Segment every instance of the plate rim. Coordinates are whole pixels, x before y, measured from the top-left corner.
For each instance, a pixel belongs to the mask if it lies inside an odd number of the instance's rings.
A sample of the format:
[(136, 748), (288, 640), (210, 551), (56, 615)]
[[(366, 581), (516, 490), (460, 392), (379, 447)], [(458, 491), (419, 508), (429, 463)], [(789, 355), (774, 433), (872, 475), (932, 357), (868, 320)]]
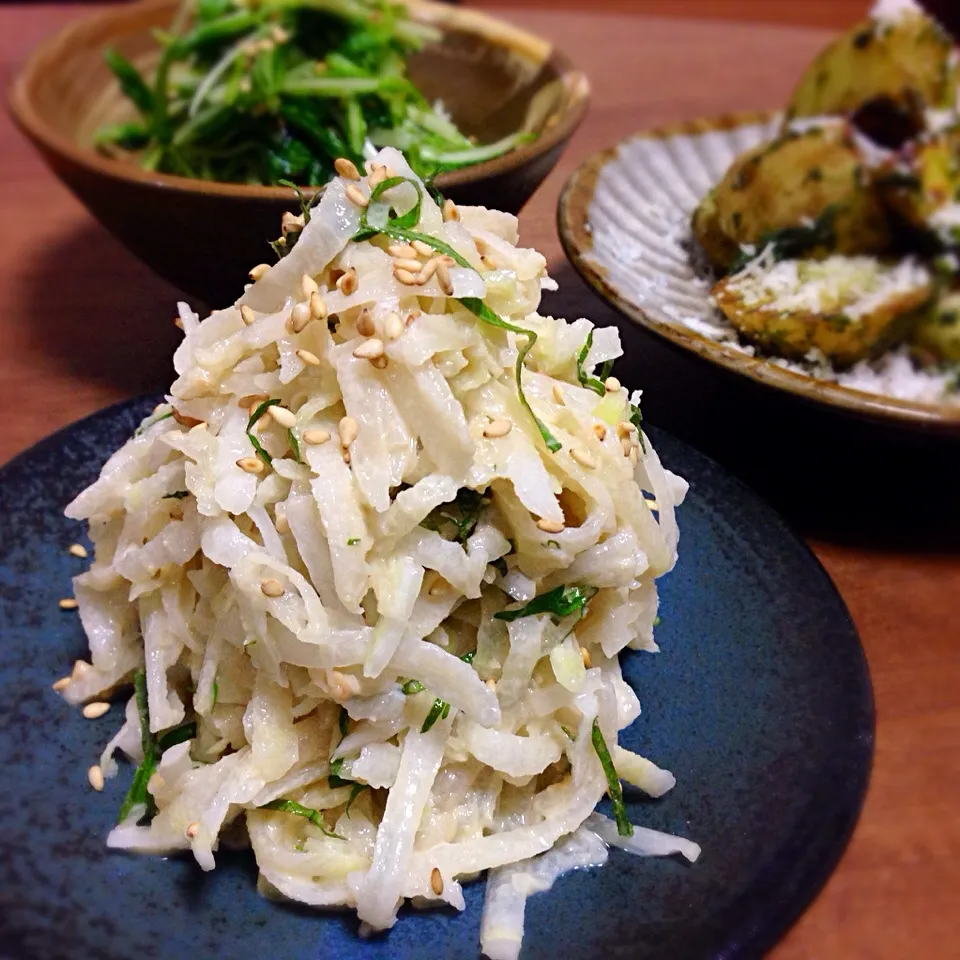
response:
[[(857, 722), (851, 725), (843, 754), (837, 751), (833, 759), (837, 764), (843, 756), (850, 762), (850, 777), (838, 787), (826, 781), (810, 792), (787, 842), (775, 851), (776, 856), (753, 876), (734, 902), (725, 906), (719, 915), (723, 923), (708, 922), (712, 915), (705, 915), (701, 929), (707, 940), (705, 953), (688, 956), (687, 960), (759, 960), (782, 938), (816, 899), (842, 858), (860, 818), (872, 775), (876, 741), (876, 707), (869, 665), (859, 633), (845, 600), (819, 558), (783, 515), (735, 473), (669, 431), (654, 425), (651, 429), (656, 443), (658, 434), (708, 470), (718, 471), (726, 485), (741, 495), (788, 544), (812, 564), (810, 574), (820, 581), (818, 588), (833, 599), (844, 622), (836, 626), (849, 634), (853, 645), (849, 655), (858, 675), (858, 697), (846, 699)], [(112, 420), (141, 405), (145, 410), (156, 403), (160, 394), (146, 394), (116, 402), (69, 423), (41, 439), (0, 466), (0, 486), (10, 473), (24, 470), (32, 456), (43, 456), (67, 441), (73, 430)], [(828, 795), (833, 798), (825, 820), (822, 800)], [(769, 896), (759, 897), (757, 890), (773, 890)], [(713, 934), (715, 928), (726, 932), (725, 936)], [(789, 873), (784, 873), (784, 863), (790, 863)]]
[(590, 256), (593, 247), (589, 224), (589, 210), (601, 171), (629, 143), (642, 139), (667, 140), (769, 123), (783, 111), (767, 110), (735, 112), (666, 124), (630, 134), (583, 160), (565, 182), (557, 202), (556, 223), (563, 251), (581, 277), (599, 297), (632, 322), (674, 348), (691, 353), (728, 372), (741, 375), (762, 386), (774, 388), (823, 408), (862, 418), (933, 432), (960, 435), (960, 410), (944, 404), (928, 404), (871, 393), (824, 380), (779, 366), (766, 357), (751, 356), (678, 324), (651, 304), (641, 307), (620, 293), (610, 280), (607, 269)]

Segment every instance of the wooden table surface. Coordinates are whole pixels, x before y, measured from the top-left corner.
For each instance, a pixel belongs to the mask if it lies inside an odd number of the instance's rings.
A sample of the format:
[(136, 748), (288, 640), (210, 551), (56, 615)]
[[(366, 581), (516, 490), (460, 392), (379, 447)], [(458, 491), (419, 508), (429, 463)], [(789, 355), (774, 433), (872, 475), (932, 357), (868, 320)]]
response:
[[(945, 547), (917, 537), (908, 545), (829, 536), (829, 527), (811, 544), (841, 591), (859, 628), (873, 678), (878, 714), (876, 761), (863, 816), (843, 860), (820, 896), (772, 954), (776, 960), (949, 960), (960, 957), (960, 689), (960, 562), (955, 539)], [(176, 292), (127, 254), (56, 181), (4, 116), (0, 116), (0, 277), (4, 278), (0, 319), (0, 407), (5, 417), (0, 439), (0, 462), (8, 459), (48, 433), (107, 404), (168, 385), (177, 333), (170, 321)], [(507, 16), (571, 51), (593, 80), (593, 107), (556, 171), (521, 215), (523, 239), (545, 252), (562, 287), (547, 306), (555, 314), (615, 323), (616, 317), (589, 293), (564, 262), (554, 229), (555, 206), (562, 183), (581, 159), (632, 131), (664, 122), (734, 110), (781, 105), (802, 67), (829, 35), (820, 30), (733, 22), (650, 18), (620, 13), (574, 12), (565, 3), (562, 11), (511, 9)], [(84, 6), (0, 5), (0, 79), (4, 80), (37, 40), (84, 11)], [(892, 463), (890, 475), (876, 478), (889, 486), (890, 510), (903, 513), (937, 495), (938, 477), (929, 486)], [(641, 344), (636, 380), (647, 387), (651, 410), (675, 381), (668, 361)], [(695, 383), (686, 399), (696, 420), (698, 400)]]

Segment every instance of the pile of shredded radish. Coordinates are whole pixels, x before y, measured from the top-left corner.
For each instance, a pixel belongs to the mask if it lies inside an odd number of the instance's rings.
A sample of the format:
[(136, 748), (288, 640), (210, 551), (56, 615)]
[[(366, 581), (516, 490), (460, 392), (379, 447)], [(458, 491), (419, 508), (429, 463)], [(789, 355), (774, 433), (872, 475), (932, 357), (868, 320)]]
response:
[[(264, 892), (319, 906), (350, 905), (370, 929), (391, 928), (404, 900), (464, 907), (461, 882), (489, 869), (480, 945), (493, 960), (519, 956), (525, 899), (569, 868), (603, 863), (609, 843), (641, 854), (698, 856), (696, 844), (628, 824), (618, 777), (656, 797), (673, 787), (673, 775), (618, 745), (618, 735), (641, 711), (617, 659), (626, 648), (653, 651), (658, 577), (675, 565), (678, 533), (674, 513), (687, 484), (664, 468), (639, 426), (639, 410), (605, 365), (621, 354), (617, 330), (539, 316), (540, 291), (551, 286), (541, 254), (518, 247), (517, 220), (499, 211), (435, 203), (398, 151), (386, 148), (370, 160), (363, 178), (347, 162), (302, 222), (289, 220), (284, 255), (273, 267), (260, 266), (239, 302), (202, 320), (180, 304), (184, 334), (171, 393), (68, 508), (68, 517), (87, 520), (96, 560), (74, 585), (92, 655), (59, 686), (70, 703), (88, 702), (135, 681), (123, 725), (99, 759), (94, 787), (118, 773), (117, 749), (140, 766), (109, 846), (159, 854), (188, 849), (204, 870), (214, 869), (219, 840), (253, 846)], [(609, 791), (618, 822), (593, 810)]]

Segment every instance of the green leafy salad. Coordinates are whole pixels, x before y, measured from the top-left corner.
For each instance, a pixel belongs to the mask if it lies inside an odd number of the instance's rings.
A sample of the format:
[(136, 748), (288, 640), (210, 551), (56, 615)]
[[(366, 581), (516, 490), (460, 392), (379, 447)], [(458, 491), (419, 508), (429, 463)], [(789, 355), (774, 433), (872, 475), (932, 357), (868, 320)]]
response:
[(154, 68), (145, 73), (114, 49), (105, 51), (106, 60), (138, 116), (101, 129), (96, 136), (96, 148), (109, 155), (134, 160), (148, 170), (214, 181), (271, 185), (283, 179), (319, 186), (334, 176), (333, 159), (344, 156), (359, 165), (374, 148), (393, 146), (403, 150), (416, 173), (426, 177), (493, 158), (532, 138), (532, 133), (516, 133), (490, 144), (479, 145), (457, 128), (440, 102), (431, 103), (408, 77), (408, 57), (442, 36), (435, 27), (414, 20), (405, 6), (372, 0), (186, 0), (168, 30), (154, 32), (159, 49)]

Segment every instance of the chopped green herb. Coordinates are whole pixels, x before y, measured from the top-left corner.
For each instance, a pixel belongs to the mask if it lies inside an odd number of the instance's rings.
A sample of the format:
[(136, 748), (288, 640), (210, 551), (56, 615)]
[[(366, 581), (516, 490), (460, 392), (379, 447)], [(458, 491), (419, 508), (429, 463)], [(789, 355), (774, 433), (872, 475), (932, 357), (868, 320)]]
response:
[(185, 490), (180, 490), (164, 496), (163, 499), (173, 499), (180, 500), (184, 499), (189, 496), (189, 491)]
[(493, 615), (495, 618), (508, 621), (513, 621), (523, 617), (544, 613), (549, 613), (558, 618), (562, 619), (584, 609), (589, 601), (598, 592), (598, 588), (590, 586), (581, 586), (567, 587), (562, 585), (538, 596), (519, 608), (501, 611)]
[(345, 708), (341, 706), (339, 714), (338, 723), (339, 730), (341, 735), (341, 739), (347, 736), (349, 729), (349, 716)]
[(445, 719), (449, 714), (450, 708), (450, 704), (440, 698), (436, 698), (421, 728), (421, 733), (425, 733), (429, 731), (436, 722), (441, 719)]
[(342, 770), (345, 762), (345, 758), (341, 757), (330, 763), (330, 773), (328, 777), (328, 784), (331, 789), (352, 785), (355, 781), (351, 779), (341, 776)]
[(660, 625), (662, 621), (660, 615), (656, 615), (652, 623), (653, 627), (656, 627)]
[(292, 428), (287, 430), (288, 440), (294, 455), (294, 459), (299, 463), (302, 462), (299, 443), (293, 429)]
[(551, 539), (546, 542), (546, 547), (552, 548), (559, 549), (560, 545), (558, 541)]
[(564, 733), (571, 741), (575, 741), (576, 737), (572, 732), (567, 726), (561, 724), (560, 727)]
[(195, 722), (189, 722), (173, 728), (157, 735), (157, 747), (161, 755), (172, 747), (196, 737), (197, 725)]
[(491, 564), (497, 571), (501, 577), (505, 577), (508, 573), (509, 569), (505, 558), (501, 557), (491, 561)]
[(134, 436), (138, 436), (157, 423), (173, 417), (174, 413), (172, 410), (168, 412), (151, 419), (149, 421), (142, 424), (134, 431)]
[(628, 421), (636, 427), (641, 448), (646, 454), (646, 447), (642, 427), (643, 417), (639, 406), (630, 402), (629, 407), (630, 415)]
[(213, 681), (212, 686), (211, 709), (216, 706), (217, 703), (219, 690), (218, 679), (215, 677)]
[(246, 428), (247, 435), (251, 443), (255, 450), (264, 460), (268, 464), (272, 463), (272, 458), (259, 441), (251, 431), (255, 425), (266, 412), (269, 407), (280, 404), (280, 400), (275, 398), (271, 398), (258, 405), (249, 418)]
[(361, 541), (359, 537), (352, 537), (347, 539), (346, 544), (348, 546), (352, 546), (357, 544)]
[(460, 658), (463, 662), (469, 665), (473, 665), (472, 664), (476, 655), (476, 651), (470, 651), (470, 652), (463, 654)]
[(491, 502), (480, 493), (467, 487), (459, 488), (454, 500), (438, 506), (421, 522), (421, 526), (447, 536), (445, 537), (464, 545), (478, 522), (483, 509)]
[(345, 808), (345, 812), (348, 817), (350, 816), (350, 809), (352, 805), (357, 798), (364, 790), (369, 788), (368, 784), (356, 782), (353, 786)]
[(583, 367), (586, 360), (592, 347), (594, 332), (595, 330), (591, 329), (576, 359), (577, 376), (581, 385), (590, 389), (602, 397), (605, 396), (606, 392), (604, 381), (607, 378), (604, 376), (603, 380), (587, 375)]
[(600, 728), (598, 720), (594, 718), (592, 732), (592, 742), (599, 759), (608, 784), (608, 794), (611, 800), (618, 831), (621, 836), (633, 836), (633, 826), (629, 821), (618, 776)]
[(425, 688), (423, 684), (418, 680), (414, 679), (410, 679), (401, 686), (401, 692), (407, 696), (416, 694), (422, 692)]
[(277, 799), (264, 804), (259, 808), (289, 813), (306, 818), (314, 825), (321, 830), (324, 835), (336, 839), (345, 839), (327, 827), (320, 812), (314, 809), (303, 806), (295, 801), (282, 799)]

